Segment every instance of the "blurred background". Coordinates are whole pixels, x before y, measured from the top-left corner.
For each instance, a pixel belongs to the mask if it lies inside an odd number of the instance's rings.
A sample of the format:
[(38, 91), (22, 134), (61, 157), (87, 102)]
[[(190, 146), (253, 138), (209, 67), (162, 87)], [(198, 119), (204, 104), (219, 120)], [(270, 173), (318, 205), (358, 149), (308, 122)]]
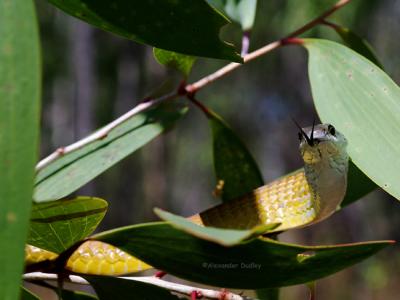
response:
[[(45, 1), (41, 0), (37, 3), (43, 51), (43, 100), (41, 157), (48, 155), (58, 147), (70, 144), (111, 121), (133, 107), (166, 79), (177, 78), (154, 60), (151, 47), (138, 44), (92, 27), (59, 11)], [(301, 162), (298, 152), (297, 131), (291, 120), (291, 116), (304, 126), (309, 126), (317, 116), (313, 105), (307, 74), (307, 58), (304, 48), (290, 46), (279, 49), (244, 66), (220, 80), (208, 86), (198, 94), (198, 99), (224, 117), (243, 140), (255, 157), (267, 182), (300, 167)], [(216, 183), (213, 171), (210, 130), (205, 116), (195, 107), (169, 132), (159, 137), (112, 168), (84, 187), (78, 194), (105, 198), (111, 206), (101, 226), (102, 229), (155, 220), (152, 208), (159, 207), (186, 216), (207, 208), (219, 201), (211, 195)], [(280, 236), (280, 240), (310, 245), (342, 243), (383, 239), (400, 240), (400, 203), (382, 191), (376, 191), (327, 220), (309, 228), (287, 232)], [(400, 246), (392, 246), (360, 264), (319, 281), (317, 291), (320, 299), (398, 299), (400, 278)], [(400, 29), (400, 0), (356, 0), (329, 19), (350, 28), (370, 42), (388, 73), (396, 82), (400, 83), (400, 42), (398, 33)], [(251, 36), (250, 50), (256, 49), (269, 42), (282, 37), (318, 15), (336, 1), (320, 1), (273, 0), (259, 1), (255, 24)], [(223, 66), (227, 62), (199, 58), (189, 79), (190, 83)], [(241, 31), (239, 25), (231, 24), (223, 28), (222, 37), (237, 44), (241, 45)], [(305, 286), (283, 288), (281, 299), (307, 299)], [(307, 36), (320, 37), (339, 40), (334, 31), (320, 26), (309, 32)]]

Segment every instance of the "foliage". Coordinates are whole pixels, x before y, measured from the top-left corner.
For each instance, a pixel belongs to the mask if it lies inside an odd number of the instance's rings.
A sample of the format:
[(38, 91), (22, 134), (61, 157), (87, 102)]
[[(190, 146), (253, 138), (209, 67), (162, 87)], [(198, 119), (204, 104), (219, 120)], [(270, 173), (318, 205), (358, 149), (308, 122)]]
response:
[(39, 64), (40, 58), (38, 35), (33, 3), (29, 1), (18, 0), (16, 1), (0, 1), (0, 142), (0, 197), (1, 201), (0, 220), (1, 227), (0, 232), (1, 249), (0, 262), (2, 269), (0, 276), (0, 299), (16, 299), (20, 288), (20, 274), (23, 268), (23, 250), (28, 227), (33, 185), (34, 171), (34, 166), (37, 156), (39, 129), (40, 77), (41, 72)]
[(30, 231), (27, 243), (40, 248), (57, 253), (60, 253), (66, 250), (77, 242), (89, 236), (96, 228), (103, 218), (107, 210), (108, 203), (100, 198), (84, 197), (78, 197), (71, 199), (66, 199), (45, 203), (33, 205), (30, 222)]
[(96, 141), (79, 148), (67, 154), (62, 155), (50, 163), (46, 165), (38, 171), (35, 182), (34, 201), (36, 202), (53, 201), (66, 196), (75, 191), (82, 186), (134, 151), (147, 143), (166, 129), (185, 113), (186, 109), (179, 105), (161, 105), (161, 106), (136, 115), (125, 122), (111, 128), (106, 134)]
[[(32, 265), (35, 270), (65, 274), (67, 262), (74, 264), (71, 257), (74, 253), (89, 264), (89, 257), (97, 254), (101, 264), (114, 276), (114, 263), (128, 263), (124, 259), (138, 260), (183, 279), (198, 283), (237, 289), (260, 289), (259, 293), (270, 299), (279, 298), (277, 288), (314, 281), (361, 262), (392, 243), (388, 241), (375, 241), (337, 245), (304, 246), (279, 242), (269, 234), (280, 224), (269, 222), (246, 230), (206, 227), (195, 224), (197, 216), (187, 219), (159, 209), (154, 210), (163, 222), (143, 223), (117, 228), (90, 236), (102, 220), (109, 204), (100, 198), (72, 195), (81, 187), (177, 124), (188, 111), (187, 103), (191, 103), (206, 115), (211, 132), (213, 160), (217, 187), (215, 195), (228, 205), (263, 185), (264, 181), (259, 165), (247, 148), (246, 143), (224, 119), (197, 100), (197, 91), (241, 65), (232, 64), (193, 84), (185, 85), (194, 63), (200, 57), (216, 58), (237, 62), (243, 62), (232, 46), (219, 39), (220, 28), (229, 22), (224, 14), (240, 25), (246, 40), (255, 20), (257, 0), (223, 1), (136, 1), (115, 0), (111, 3), (87, 0), (62, 1), (54, 0), (48, 1), (66, 13), (104, 30), (152, 47), (155, 58), (163, 66), (178, 69), (182, 83), (171, 93), (158, 98), (150, 97), (116, 120), (73, 144), (59, 149), (34, 167), (39, 140), (39, 99), (40, 89), (39, 42), (33, 1), (0, 1), (0, 110), (2, 116), (0, 123), (0, 187), (2, 228), (0, 232), (1, 264), (5, 270), (0, 275), (0, 299), (16, 299), (19, 292), (24, 300), (39, 298), (19, 286), (22, 271), (24, 242), (57, 253), (59, 258), (50, 258), (43, 252), (43, 261)], [(399, 157), (398, 117), (400, 113), (399, 88), (381, 68), (381, 64), (368, 44), (349, 29), (324, 20), (349, 1), (340, 1), (335, 6), (294, 33), (245, 58), (246, 62), (287, 44), (307, 48), (309, 57), (308, 70), (314, 103), (322, 121), (334, 124), (349, 140), (348, 152), (351, 158), (347, 191), (342, 207), (358, 200), (378, 186), (400, 200), (398, 180)], [(125, 298), (132, 294), (138, 299), (178, 299), (167, 288), (148, 283), (109, 276), (82, 275), (93, 287), (99, 299)], [(342, 37), (344, 45), (324, 39), (301, 39), (296, 36), (318, 25), (327, 25)], [(87, 238), (119, 247), (111, 253), (88, 247), (76, 254), (76, 250)], [(57, 291), (66, 299), (95, 298), (78, 292), (63, 290)]]
[(219, 39), (219, 28), (229, 22), (222, 14), (215, 10), (204, 1), (195, 1), (189, 2), (185, 0), (165, 1), (161, 2), (151, 1), (138, 1), (134, 3), (124, 0), (115, 0), (111, 3), (91, 0), (78, 0), (70, 1), (48, 0), (53, 4), (67, 13), (83, 20), (100, 28), (139, 42), (148, 44), (155, 47), (185, 54), (217, 58), (240, 62), (241, 58), (235, 51), (233, 46)]
[(384, 72), (371, 62), (362, 56), (343, 46), (329, 41), (315, 40), (306, 40), (304, 45), (310, 53), (309, 70), (311, 85), (316, 108), (323, 121), (328, 120), (336, 125), (350, 141), (348, 151), (354, 163), (378, 185), (396, 198), (400, 198), (400, 188), (398, 184), (398, 169), (397, 160), (391, 161), (388, 157), (398, 157), (400, 153), (397, 131), (400, 106), (397, 100), (400, 96), (400, 88)]

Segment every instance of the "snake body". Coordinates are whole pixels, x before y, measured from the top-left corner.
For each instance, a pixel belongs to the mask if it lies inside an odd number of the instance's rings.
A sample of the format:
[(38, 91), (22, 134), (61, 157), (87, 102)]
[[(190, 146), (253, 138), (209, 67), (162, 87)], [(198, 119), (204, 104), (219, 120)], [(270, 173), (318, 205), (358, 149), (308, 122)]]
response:
[[(276, 223), (281, 223), (274, 231), (280, 231), (307, 226), (318, 222), (328, 217), (335, 212), (345, 195), (347, 183), (348, 157), (346, 150), (347, 141), (343, 135), (335, 130), (331, 124), (321, 124), (300, 130), (300, 152), (304, 162), (304, 169), (298, 171), (276, 180), (251, 192), (243, 197), (221, 204), (189, 218), (192, 222), (205, 226), (240, 229), (247, 229), (261, 224)], [(73, 254), (67, 262), (66, 269), (78, 273), (105, 275), (117, 275), (131, 273), (151, 268), (145, 263), (113, 246), (97, 241), (85, 241)], [(26, 265), (42, 261), (56, 259), (57, 254), (28, 245), (26, 245)]]
[(190, 218), (194, 222), (200, 225), (236, 229), (248, 229), (258, 225), (272, 223), (282, 223), (273, 231), (278, 231), (307, 226), (319, 222), (334, 213), (344, 197), (347, 185), (348, 157), (346, 150), (347, 142), (344, 136), (340, 133), (330, 124), (320, 124), (300, 131), (300, 152), (305, 164), (304, 169), (290, 174), (259, 188), (244, 196), (226, 203), (216, 206)]

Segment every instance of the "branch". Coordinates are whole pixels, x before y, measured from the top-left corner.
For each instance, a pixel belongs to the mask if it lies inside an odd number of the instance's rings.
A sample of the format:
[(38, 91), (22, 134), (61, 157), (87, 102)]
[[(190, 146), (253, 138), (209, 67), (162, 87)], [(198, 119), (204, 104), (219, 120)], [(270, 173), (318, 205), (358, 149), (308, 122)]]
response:
[[(225, 291), (219, 291), (208, 289), (201, 288), (180, 284), (169, 282), (158, 278), (154, 276), (145, 276), (141, 277), (117, 277), (123, 279), (137, 281), (146, 283), (170, 290), (170, 291), (186, 295), (191, 295), (194, 291), (200, 294), (204, 297), (210, 299), (240, 300), (251, 299), (246, 297), (236, 294)], [(58, 277), (57, 274), (44, 273), (40, 272), (33, 272), (31, 273), (27, 273), (23, 275), (23, 280), (30, 281), (41, 281), (45, 280), (50, 281), (57, 281)], [(69, 282), (82, 285), (89, 285), (90, 283), (82, 277), (75, 275), (70, 275), (66, 277)]]
[(295, 37), (305, 32), (319, 24), (323, 23), (325, 18), (326, 18), (344, 6), (351, 2), (351, 0), (340, 0), (332, 7), (313, 20), (306, 24), (302, 27), (295, 31), (289, 34), (286, 38), (290, 38)]
[(49, 164), (54, 161), (60, 157), (77, 150), (91, 143), (104, 138), (115, 128), (121, 124), (128, 120), (137, 114), (142, 112), (156, 105), (165, 101), (175, 99), (179, 94), (175, 92), (158, 98), (143, 102), (134, 107), (134, 108), (105, 126), (86, 137), (68, 146), (59, 148), (54, 152), (39, 162), (36, 166), (36, 171), (39, 171)]
[[(133, 117), (133, 116), (150, 108), (162, 102), (174, 99), (181, 95), (193, 95), (198, 91), (207, 85), (230, 73), (241, 66), (243, 64), (235, 63), (230, 63), (213, 73), (193, 83), (182, 87), (176, 92), (154, 99), (139, 104), (129, 111), (120, 117), (94, 133), (68, 146), (59, 148), (54, 152), (39, 162), (36, 167), (36, 171), (39, 171), (62, 156), (77, 150), (91, 143), (104, 138), (116, 127)], [(281, 46), (285, 45), (288, 39), (295, 37), (307, 31), (317, 25), (323, 23), (327, 23), (324, 19), (332, 14), (342, 7), (349, 3), (352, 0), (340, 0), (332, 7), (323, 13), (318, 17), (309, 22), (300, 28), (281, 39), (268, 44), (263, 47), (248, 54), (243, 57), (244, 63), (251, 61)]]
[[(246, 63), (255, 59), (285, 44), (285, 40), (295, 37), (307, 31), (317, 25), (323, 22), (325, 18), (326, 18), (335, 12), (342, 7), (351, 2), (351, 0), (340, 0), (332, 7), (326, 11), (316, 18), (312, 20), (300, 28), (286, 36), (286, 37), (268, 44), (263, 47), (248, 54), (243, 57), (244, 63)], [(186, 85), (186, 91), (189, 93), (194, 93), (211, 83), (238, 68), (243, 65), (238, 63), (230, 63), (224, 67), (192, 84)]]

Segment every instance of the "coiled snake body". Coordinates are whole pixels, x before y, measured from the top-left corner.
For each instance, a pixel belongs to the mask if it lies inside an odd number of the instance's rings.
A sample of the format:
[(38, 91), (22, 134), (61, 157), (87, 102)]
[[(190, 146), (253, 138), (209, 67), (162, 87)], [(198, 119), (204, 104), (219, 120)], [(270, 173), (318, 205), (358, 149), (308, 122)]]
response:
[[(260, 224), (277, 223), (282, 224), (273, 230), (280, 231), (307, 226), (323, 220), (333, 214), (343, 199), (346, 191), (347, 182), (348, 160), (346, 149), (347, 142), (344, 136), (340, 133), (330, 124), (322, 124), (300, 130), (300, 152), (304, 162), (304, 169), (285, 176), (255, 190), (249, 194), (234, 200), (221, 204), (189, 218), (192, 222), (205, 226), (240, 229), (248, 229)], [(98, 241), (87, 241), (80, 246), (67, 261), (66, 269), (78, 273), (106, 275), (118, 275), (131, 273), (151, 268), (150, 266), (115, 247)], [(57, 254), (35, 247), (26, 245), (26, 264), (28, 265), (42, 261), (55, 259)]]

